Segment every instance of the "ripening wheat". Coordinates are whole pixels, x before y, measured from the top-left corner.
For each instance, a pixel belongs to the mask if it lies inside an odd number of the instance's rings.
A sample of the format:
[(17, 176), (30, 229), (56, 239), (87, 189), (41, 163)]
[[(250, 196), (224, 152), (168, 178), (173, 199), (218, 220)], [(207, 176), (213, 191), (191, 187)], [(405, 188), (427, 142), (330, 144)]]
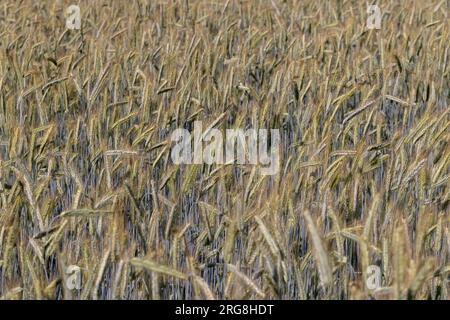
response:
[[(382, 12), (381, 29), (367, 29), (367, 7), (364, 1), (196, 0), (76, 1), (81, 10), (81, 29), (66, 29), (66, 11), (71, 1), (3, 0), (0, 9), (0, 298), (8, 299), (449, 299), (450, 215), (450, 30), (448, 1), (376, 1)], [(277, 175), (259, 175), (255, 165), (237, 163), (177, 165), (171, 160), (171, 133), (178, 128), (192, 129), (195, 120), (222, 131), (237, 128), (280, 129), (280, 169)], [(367, 285), (372, 276), (369, 266), (379, 266), (382, 275), (377, 289)], [(74, 267), (79, 268), (76, 286), (71, 286)]]

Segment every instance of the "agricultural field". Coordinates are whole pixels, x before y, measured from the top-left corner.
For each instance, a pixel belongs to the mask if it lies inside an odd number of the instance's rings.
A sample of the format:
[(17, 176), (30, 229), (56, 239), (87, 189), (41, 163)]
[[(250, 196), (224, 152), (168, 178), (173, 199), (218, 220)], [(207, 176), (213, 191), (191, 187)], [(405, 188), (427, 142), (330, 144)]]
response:
[[(450, 259), (450, 2), (446, 0), (374, 1), (381, 13), (380, 26), (372, 29), (368, 2), (353, 0), (134, 0), (62, 1), (2, 0), (0, 4), (0, 299), (327, 299), (449, 299)], [(193, 132), (196, 122), (203, 125), (202, 135), (211, 132), (225, 135), (230, 130), (264, 129), (271, 132), (266, 141), (277, 160), (274, 172), (262, 174), (263, 163), (240, 163), (232, 161), (177, 163), (172, 159), (175, 143), (171, 136), (176, 129)], [(71, 4), (81, 9), (78, 27), (76, 13)], [(245, 152), (257, 145), (248, 143)]]

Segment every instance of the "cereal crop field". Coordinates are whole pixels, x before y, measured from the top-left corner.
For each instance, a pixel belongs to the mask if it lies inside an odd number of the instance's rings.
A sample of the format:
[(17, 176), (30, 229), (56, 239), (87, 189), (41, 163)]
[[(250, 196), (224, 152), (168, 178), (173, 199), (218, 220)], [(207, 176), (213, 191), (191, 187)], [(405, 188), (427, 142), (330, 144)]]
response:
[[(370, 9), (365, 1), (337, 0), (133, 0), (63, 1), (1, 0), (0, 9), (0, 299), (340, 299), (449, 299), (450, 249), (450, 0), (375, 1)], [(207, 144), (192, 137), (188, 149), (201, 160), (181, 164), (174, 161), (174, 130), (193, 132), (197, 122), (203, 125), (202, 137), (211, 132), (221, 136), (233, 130), (264, 129), (273, 133), (266, 137), (267, 148), (274, 150), (275, 171), (262, 175), (265, 162), (204, 161), (194, 142), (206, 148)], [(246, 157), (256, 144), (243, 142)]]

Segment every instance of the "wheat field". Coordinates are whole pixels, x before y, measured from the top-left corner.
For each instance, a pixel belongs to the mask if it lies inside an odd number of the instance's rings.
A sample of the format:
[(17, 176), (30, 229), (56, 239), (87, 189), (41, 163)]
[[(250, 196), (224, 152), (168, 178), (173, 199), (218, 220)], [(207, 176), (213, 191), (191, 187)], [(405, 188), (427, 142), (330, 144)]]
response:
[[(367, 3), (363, 1), (313, 0), (205, 0), (61, 1), (2, 0), (0, 8), (0, 299), (449, 299), (450, 247), (450, 48), (449, 1), (375, 1), (382, 13), (381, 29), (367, 29)], [(257, 165), (223, 164), (175, 165), (171, 159), (171, 133), (178, 128), (191, 129), (195, 120), (217, 129), (252, 128), (280, 129), (280, 171), (274, 175), (258, 175)], [(81, 8), (81, 30), (66, 28), (67, 9), (73, 3)], [(382, 276), (376, 289), (368, 288), (371, 266), (378, 266)], [(71, 287), (73, 266), (78, 267), (79, 286)]]

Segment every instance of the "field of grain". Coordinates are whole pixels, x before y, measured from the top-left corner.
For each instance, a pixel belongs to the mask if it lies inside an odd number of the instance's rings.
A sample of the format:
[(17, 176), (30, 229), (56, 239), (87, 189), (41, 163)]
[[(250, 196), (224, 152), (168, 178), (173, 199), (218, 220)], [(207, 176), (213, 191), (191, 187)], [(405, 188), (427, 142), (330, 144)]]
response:
[[(5, 299), (449, 299), (450, 249), (450, 44), (449, 1), (374, 1), (382, 11), (381, 29), (367, 29), (367, 2), (338, 0), (205, 0), (61, 1), (3, 0), (0, 5), (0, 298)], [(216, 164), (175, 165), (171, 159), (171, 133), (178, 128), (191, 129), (194, 120), (221, 130), (233, 128), (261, 128), (281, 130), (280, 169), (276, 175), (259, 175), (256, 165)], [(66, 29), (66, 9), (73, 3), (81, 8), (81, 30)], [(369, 286), (373, 265), (381, 269), (381, 281), (375, 290)]]

